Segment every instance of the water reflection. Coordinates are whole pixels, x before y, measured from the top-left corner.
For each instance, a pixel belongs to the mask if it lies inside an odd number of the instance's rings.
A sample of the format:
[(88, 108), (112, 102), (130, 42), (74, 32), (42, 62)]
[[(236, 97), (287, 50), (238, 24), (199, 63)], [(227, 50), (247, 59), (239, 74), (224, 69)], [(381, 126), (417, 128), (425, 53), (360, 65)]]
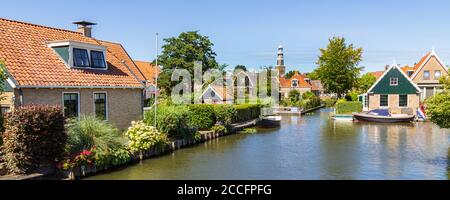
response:
[(281, 129), (258, 129), (258, 134), (242, 134), (225, 137), (194, 147), (178, 151), (170, 155), (155, 159), (145, 161), (141, 164), (118, 171), (93, 177), (89, 179), (195, 179), (199, 180), (210, 179), (450, 179), (450, 167), (449, 130), (442, 129), (430, 123), (394, 124), (384, 124), (341, 122), (329, 120), (329, 110), (322, 110), (311, 116), (284, 116)]

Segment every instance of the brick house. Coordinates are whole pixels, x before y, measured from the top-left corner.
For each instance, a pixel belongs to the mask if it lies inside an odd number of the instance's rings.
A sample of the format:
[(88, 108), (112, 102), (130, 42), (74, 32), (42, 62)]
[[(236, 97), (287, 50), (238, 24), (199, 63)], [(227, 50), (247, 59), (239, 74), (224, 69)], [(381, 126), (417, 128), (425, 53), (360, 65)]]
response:
[(362, 95), (364, 104), (364, 110), (389, 109), (391, 113), (400, 114), (415, 114), (415, 112), (420, 106), (420, 95), (421, 91), (419, 87), (408, 77), (398, 65), (392, 65), (389, 69), (385, 71), (373, 86), (369, 89), (367, 94)]
[[(124, 130), (129, 126), (131, 121), (141, 119), (143, 110), (143, 91), (146, 83), (142, 74), (121, 44), (99, 40), (91, 37), (91, 30), (94, 23), (84, 22), (76, 22), (79, 31), (71, 31), (37, 25), (0, 18), (0, 59), (5, 62), (8, 76), (7, 82), (11, 90), (5, 94), (8, 98), (10, 109), (23, 105), (40, 104), (60, 105), (63, 109), (66, 117), (78, 117), (82, 115), (93, 115), (101, 119), (106, 120)], [(2, 102), (2, 107), (9, 104)]]

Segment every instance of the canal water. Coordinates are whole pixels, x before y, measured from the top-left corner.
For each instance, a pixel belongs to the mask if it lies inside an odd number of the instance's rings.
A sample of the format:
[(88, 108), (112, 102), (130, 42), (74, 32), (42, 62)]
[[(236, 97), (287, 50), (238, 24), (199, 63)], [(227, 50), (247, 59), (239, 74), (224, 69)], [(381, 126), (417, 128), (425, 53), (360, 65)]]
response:
[(308, 116), (284, 116), (281, 129), (258, 129), (258, 134), (240, 134), (225, 137), (189, 148), (180, 150), (168, 155), (158, 158), (147, 160), (135, 165), (116, 171), (88, 178), (92, 180), (176, 180), (180, 179), (209, 180), (248, 179), (253, 180), (268, 179), (297, 180), (336, 179), (341, 180), (366, 179), (370, 180), (389, 179), (450, 179), (449, 149), (450, 145), (450, 130), (444, 130), (431, 123), (397, 124), (381, 124), (350, 122), (337, 122), (329, 119), (330, 110), (324, 109)]

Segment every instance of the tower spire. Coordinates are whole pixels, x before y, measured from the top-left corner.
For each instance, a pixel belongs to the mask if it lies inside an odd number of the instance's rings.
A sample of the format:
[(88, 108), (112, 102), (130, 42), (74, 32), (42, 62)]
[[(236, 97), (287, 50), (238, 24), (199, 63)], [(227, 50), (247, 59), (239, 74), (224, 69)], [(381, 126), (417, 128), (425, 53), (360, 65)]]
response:
[(284, 48), (281, 42), (280, 43), (278, 47), (277, 60), (277, 64), (276, 68), (278, 71), (280, 76), (284, 76), (286, 68), (285, 69), (284, 60)]

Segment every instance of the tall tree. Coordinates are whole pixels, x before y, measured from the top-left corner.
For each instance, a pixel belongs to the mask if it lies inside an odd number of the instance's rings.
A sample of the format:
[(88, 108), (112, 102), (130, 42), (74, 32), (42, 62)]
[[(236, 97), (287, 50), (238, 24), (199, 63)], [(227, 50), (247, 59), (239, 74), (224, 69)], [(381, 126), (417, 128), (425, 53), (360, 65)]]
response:
[(294, 76), (296, 71), (295, 70), (291, 70), (293, 71), (290, 71), (285, 74), (285, 78), (290, 79)]
[(358, 79), (358, 85), (357, 83), (358, 92), (363, 93), (368, 92), (368, 91), (372, 85), (376, 82), (377, 79), (376, 78), (373, 74), (369, 73), (367, 73), (362, 76), (362, 77)]
[(203, 36), (197, 31), (182, 32), (178, 37), (173, 37), (164, 39), (165, 44), (162, 47), (162, 53), (159, 57), (159, 63), (163, 66), (159, 85), (164, 92), (170, 94), (172, 87), (177, 84), (171, 81), (172, 72), (176, 69), (185, 69), (189, 71), (192, 77), (193, 82), (194, 70), (194, 63), (198, 61), (202, 62), (202, 66), (203, 72), (210, 69), (222, 69), (226, 65), (219, 65), (216, 60), (216, 54), (212, 48), (214, 45), (207, 36)]
[(330, 39), (327, 48), (320, 48), (321, 54), (317, 62), (319, 67), (315, 70), (319, 79), (322, 83), (327, 91), (337, 94), (339, 98), (341, 97), (354, 87), (356, 85), (360, 72), (363, 68), (358, 66), (362, 59), (363, 48), (355, 48), (353, 44), (347, 45), (345, 38), (339, 37), (334, 37)]
[(235, 71), (239, 70), (239, 69), (244, 71), (248, 71), (247, 70), (246, 66), (242, 65), (237, 65), (234, 70)]
[(440, 79), (440, 83), (443, 84), (444, 88), (443, 92), (437, 94), (433, 96), (426, 100), (425, 105), (426, 103), (426, 109), (428, 116), (430, 120), (438, 125), (442, 128), (450, 128), (450, 77), (446, 76), (445, 76)]

